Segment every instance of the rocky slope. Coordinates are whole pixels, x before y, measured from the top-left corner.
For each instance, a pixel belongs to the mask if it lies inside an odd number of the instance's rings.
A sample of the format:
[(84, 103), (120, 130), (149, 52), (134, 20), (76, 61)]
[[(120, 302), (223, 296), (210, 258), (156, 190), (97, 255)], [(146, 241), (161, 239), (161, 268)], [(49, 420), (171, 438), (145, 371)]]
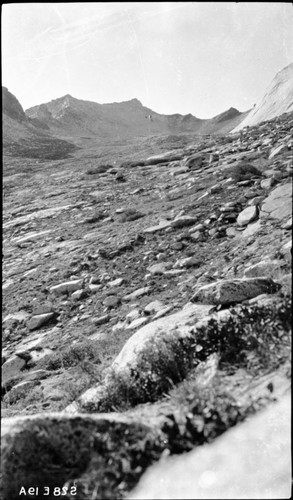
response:
[[(257, 478), (248, 456), (250, 447), (237, 447), (230, 427), (254, 442), (254, 422), (271, 436), (273, 446), (259, 451), (258, 461), (265, 457), (264, 468), (275, 463), (280, 433), (285, 433), (289, 444), (288, 431), (277, 418), (275, 435), (266, 426), (268, 414), (259, 412), (266, 407), (270, 410), (275, 402), (286, 408), (286, 394), (290, 386), (290, 330), (292, 194), (292, 134), (293, 116), (292, 112), (253, 127), (242, 134), (197, 137), (185, 135), (127, 141), (73, 152), (71, 158), (54, 161), (4, 156), (3, 179), (3, 250), (2, 451), (2, 499), (16, 500), (23, 486), (28, 498), (55, 498), (64, 486), (64, 499), (151, 498), (155, 482), (145, 482), (131, 493), (146, 469), (160, 459), (166, 464), (167, 478), (162, 480), (161, 498), (169, 498), (170, 469), (177, 485), (176, 471), (168, 465), (171, 456), (203, 448), (206, 462), (190, 455), (192, 475), (184, 480), (200, 498), (209, 498), (213, 482), (207, 471), (213, 470), (213, 445), (220, 457), (229, 449), (234, 463), (249, 464), (244, 470), (246, 484), (265, 486), (267, 476), (259, 466)], [(288, 465), (285, 461), (278, 469), (274, 493), (287, 494)], [(238, 467), (232, 482), (246, 485)], [(195, 470), (205, 477), (200, 483), (194, 484)], [(177, 458), (179, 471), (182, 467), (183, 455)]]
[(26, 114), (30, 117), (38, 120), (53, 131), (64, 136), (76, 136), (80, 137), (93, 136), (103, 139), (119, 139), (127, 137), (140, 137), (156, 135), (177, 134), (189, 132), (198, 134), (219, 133), (227, 133), (247, 115), (232, 108), (213, 119), (203, 120), (197, 118), (190, 114), (184, 116), (179, 114), (167, 115), (159, 114), (141, 104), (136, 98), (126, 102), (103, 104), (77, 99), (69, 95), (67, 95), (47, 103), (27, 109)]
[(271, 119), (284, 113), (288, 113), (293, 111), (293, 63), (292, 63), (278, 72), (269, 86), (264, 96), (260, 101), (249, 113), (239, 125), (234, 128), (233, 132), (237, 132), (247, 126), (253, 126), (261, 122)]
[(27, 116), (18, 100), (6, 87), (2, 87), (2, 109), (3, 149), (6, 154), (12, 156), (19, 156), (33, 158), (44, 158), (51, 159), (64, 158), (68, 157), (70, 153), (77, 148), (71, 143), (51, 136), (48, 126), (36, 118), (31, 118)]

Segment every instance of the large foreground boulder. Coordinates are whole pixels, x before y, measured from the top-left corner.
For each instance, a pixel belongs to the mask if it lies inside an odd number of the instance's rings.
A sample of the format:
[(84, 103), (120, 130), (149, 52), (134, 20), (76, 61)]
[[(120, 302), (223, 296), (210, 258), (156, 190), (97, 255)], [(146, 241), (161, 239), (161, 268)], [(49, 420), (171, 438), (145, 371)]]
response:
[[(89, 389), (84, 393), (80, 397), (77, 402), (73, 403), (67, 407), (66, 411), (70, 413), (75, 413), (79, 411), (99, 411), (100, 406), (105, 404), (107, 400), (114, 397), (114, 392), (119, 392), (119, 387), (113, 386), (112, 382), (113, 376), (118, 377), (117, 383), (121, 377), (129, 378), (128, 383), (131, 384), (132, 378), (135, 378), (135, 372), (142, 355), (147, 359), (146, 363), (151, 372), (154, 367), (157, 373), (162, 365), (162, 377), (165, 376), (164, 370), (168, 364), (170, 355), (170, 365), (174, 361), (172, 355), (172, 341), (192, 337), (195, 325), (205, 323), (210, 319), (209, 312), (212, 306), (192, 304), (189, 303), (185, 308), (177, 313), (156, 320), (142, 327), (133, 335), (128, 340), (112, 364), (109, 375), (105, 377), (104, 383)], [(157, 351), (153, 356), (149, 355), (150, 348)], [(182, 370), (184, 369), (184, 359), (181, 360)], [(144, 373), (147, 379), (148, 374)]]
[(143, 477), (138, 485), (129, 496), (129, 500), (170, 499), (248, 499), (257, 498), (261, 499), (290, 498), (291, 492), (291, 460), (290, 429), (291, 403), (290, 396), (287, 395), (244, 423), (228, 431), (211, 444), (207, 444), (177, 458), (169, 458), (149, 469)]

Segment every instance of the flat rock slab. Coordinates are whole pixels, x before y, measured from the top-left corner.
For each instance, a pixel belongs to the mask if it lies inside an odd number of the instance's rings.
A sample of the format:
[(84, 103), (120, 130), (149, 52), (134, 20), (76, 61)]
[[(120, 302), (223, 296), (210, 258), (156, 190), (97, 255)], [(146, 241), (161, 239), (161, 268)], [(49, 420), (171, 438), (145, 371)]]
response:
[(290, 441), (291, 431), (290, 427), (291, 405), (290, 396), (285, 395), (279, 402), (271, 404), (268, 408), (227, 432), (212, 443), (199, 447), (193, 451), (176, 458), (169, 458), (149, 469), (127, 499), (129, 500), (172, 499), (255, 499), (291, 498), (291, 452)]
[(264, 293), (274, 293), (282, 287), (272, 280), (272, 279), (264, 277), (254, 277), (252, 278), (236, 279), (219, 281), (205, 285), (198, 289), (192, 298), (192, 302), (199, 302), (207, 304), (226, 305), (240, 302), (257, 296)]
[(163, 230), (170, 227), (171, 224), (170, 221), (159, 221), (161, 222), (157, 225), (144, 229), (144, 231), (142, 232), (152, 234), (159, 231)]
[(75, 205), (65, 205), (63, 206), (46, 209), (36, 211), (24, 216), (21, 216), (5, 223), (3, 225), (3, 229), (7, 229), (16, 225), (21, 225), (26, 223), (36, 218), (48, 218), (54, 215), (55, 215), (63, 210), (66, 210), (73, 207)]
[(266, 276), (273, 278), (276, 277), (276, 278), (280, 275), (280, 271), (284, 265), (284, 262), (280, 260), (264, 260), (250, 266), (246, 269), (244, 273), (245, 277), (249, 277)]
[(286, 184), (279, 186), (271, 192), (269, 196), (263, 201), (260, 217), (265, 217), (269, 216), (273, 218), (285, 221), (292, 215), (292, 183), (286, 183)]
[[(257, 221), (250, 224), (242, 231), (241, 236), (245, 238), (245, 237), (249, 237), (254, 235), (260, 231), (261, 227), (261, 222), (262, 221), (258, 220)], [(233, 227), (232, 229), (234, 229)]]
[(82, 288), (83, 282), (83, 280), (71, 280), (73, 281), (66, 282), (53, 286), (50, 288), (50, 292), (58, 295), (73, 292)]
[(43, 236), (52, 232), (53, 230), (49, 229), (51, 230), (47, 230), (39, 232), (30, 233), (30, 234), (23, 237), (22, 238), (12, 239), (11, 243), (15, 244), (16, 245), (30, 241), (39, 240), (42, 242), (44, 240), (43, 237)]

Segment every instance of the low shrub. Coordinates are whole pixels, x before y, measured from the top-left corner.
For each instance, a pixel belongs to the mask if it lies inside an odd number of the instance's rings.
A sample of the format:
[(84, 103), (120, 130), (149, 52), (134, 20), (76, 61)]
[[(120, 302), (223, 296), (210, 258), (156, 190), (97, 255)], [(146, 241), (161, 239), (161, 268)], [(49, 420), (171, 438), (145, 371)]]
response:
[(251, 177), (256, 176), (262, 176), (261, 172), (253, 165), (244, 161), (243, 161), (234, 166), (229, 169), (228, 173), (234, 180), (238, 182), (238, 181), (249, 180)]
[(107, 171), (108, 169), (112, 168), (112, 165), (110, 165), (106, 164), (108, 165), (91, 166), (86, 169), (85, 172), (88, 175), (93, 175), (103, 173)]
[[(97, 342), (87, 340), (78, 342), (67, 347), (61, 351), (55, 353), (44, 361), (45, 366), (41, 367), (48, 370), (56, 370), (62, 368), (69, 368), (73, 366), (79, 365), (83, 362), (90, 361), (95, 364), (101, 363), (100, 359), (97, 353), (98, 349)], [(40, 364), (38, 364), (38, 368), (40, 368)]]

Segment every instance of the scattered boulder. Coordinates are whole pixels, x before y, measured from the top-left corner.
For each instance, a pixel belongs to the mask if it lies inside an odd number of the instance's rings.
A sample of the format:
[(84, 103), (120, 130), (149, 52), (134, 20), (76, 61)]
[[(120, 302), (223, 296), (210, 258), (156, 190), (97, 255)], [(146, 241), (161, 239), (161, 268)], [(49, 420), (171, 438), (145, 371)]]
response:
[(73, 292), (82, 288), (83, 284), (83, 280), (79, 279), (80, 280), (74, 280), (67, 282), (66, 282), (50, 287), (50, 292), (56, 294), (56, 295), (67, 294)]
[(245, 226), (249, 225), (248, 224), (256, 219), (258, 215), (258, 210), (256, 206), (252, 206), (248, 207), (241, 212), (240, 213), (237, 218), (237, 224), (242, 227)]
[(50, 320), (54, 318), (55, 314), (56, 313), (50, 312), (48, 313), (42, 314), (34, 316), (28, 320), (27, 325), (28, 329), (30, 330), (34, 330), (39, 328), (50, 321)]
[(145, 286), (147, 287), (143, 287), (123, 297), (122, 300), (127, 302), (130, 301), (134, 300), (142, 296), (147, 294), (151, 291), (151, 287), (149, 286)]
[(18, 356), (14, 355), (8, 359), (3, 363), (2, 368), (2, 384), (5, 385), (9, 380), (13, 378), (18, 377), (21, 375), (21, 371), (25, 368), (26, 364), (26, 360), (23, 359)]
[(183, 215), (176, 218), (170, 223), (171, 227), (176, 228), (180, 228), (188, 226), (195, 224), (198, 220), (198, 219), (199, 218), (186, 215)]
[(172, 267), (172, 263), (170, 262), (161, 262), (157, 264), (155, 264), (147, 268), (148, 271), (153, 275), (157, 275), (164, 274), (164, 272)]
[(171, 225), (170, 221), (163, 221), (162, 219), (158, 225), (154, 226), (144, 229), (144, 231), (142, 232), (152, 234), (170, 227)]
[(205, 285), (198, 289), (191, 299), (192, 302), (199, 302), (207, 304), (226, 305), (237, 303), (254, 297), (263, 293), (276, 293), (281, 287), (279, 284), (275, 283), (272, 279), (264, 277), (255, 277), (253, 278), (249, 278), (225, 280), (219, 281)]

